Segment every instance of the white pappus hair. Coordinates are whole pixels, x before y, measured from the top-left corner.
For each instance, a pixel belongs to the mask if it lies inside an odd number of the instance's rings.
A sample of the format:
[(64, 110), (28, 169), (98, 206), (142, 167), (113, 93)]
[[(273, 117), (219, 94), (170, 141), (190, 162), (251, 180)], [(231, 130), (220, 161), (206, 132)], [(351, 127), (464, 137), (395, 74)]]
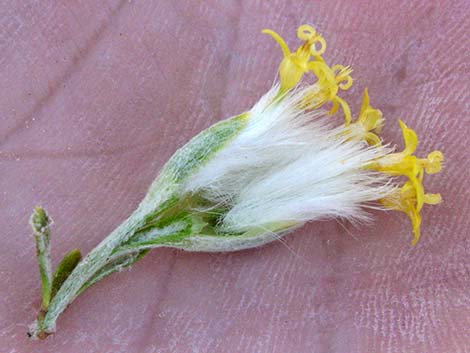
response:
[(185, 191), (193, 193), (200, 192), (209, 200), (229, 206), (229, 210), (223, 218), (219, 229), (229, 232), (242, 232), (276, 223), (292, 223), (297, 225), (312, 220), (337, 217), (353, 220), (367, 220), (367, 215), (363, 207), (375, 207), (369, 203), (382, 198), (394, 188), (388, 177), (364, 168), (369, 162), (391, 151), (386, 147), (370, 147), (364, 141), (354, 140), (347, 136), (345, 127), (332, 127), (333, 119), (322, 110), (307, 111), (301, 108), (306, 94), (312, 87), (298, 88), (276, 103), (272, 103), (279, 89), (276, 85), (251, 109), (247, 127), (200, 170), (187, 181)]

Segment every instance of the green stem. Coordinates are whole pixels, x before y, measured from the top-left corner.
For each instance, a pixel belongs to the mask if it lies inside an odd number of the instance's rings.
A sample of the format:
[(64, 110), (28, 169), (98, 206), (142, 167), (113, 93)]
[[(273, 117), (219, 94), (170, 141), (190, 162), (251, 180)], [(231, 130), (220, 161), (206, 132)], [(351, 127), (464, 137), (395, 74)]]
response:
[(58, 291), (48, 306), (47, 312), (43, 319), (32, 325), (29, 335), (35, 337), (42, 338), (55, 331), (56, 322), (59, 316), (75, 298), (82, 287), (92, 276), (106, 264), (114, 249), (124, 242), (139, 228), (145, 223), (145, 216), (144, 218), (138, 210), (125, 221), (106, 238), (83, 259), (76, 267)]
[(38, 318), (41, 319), (42, 314), (47, 311), (51, 298), (51, 292), (52, 274), (50, 254), (51, 253), (50, 236), (50, 225), (52, 222), (45, 210), (40, 207), (36, 207), (32, 216), (31, 215), (30, 223), (33, 229), (36, 243), (36, 250), (42, 286), (42, 302), (41, 311)]
[(133, 264), (142, 258), (152, 249), (170, 244), (180, 243), (191, 234), (195, 232), (199, 232), (206, 223), (196, 216), (190, 216), (184, 212), (172, 216), (168, 216), (157, 222), (135, 232), (130, 239), (114, 249), (108, 260), (82, 287), (76, 296), (80, 295), (85, 290), (97, 282), (115, 272), (117, 272)]

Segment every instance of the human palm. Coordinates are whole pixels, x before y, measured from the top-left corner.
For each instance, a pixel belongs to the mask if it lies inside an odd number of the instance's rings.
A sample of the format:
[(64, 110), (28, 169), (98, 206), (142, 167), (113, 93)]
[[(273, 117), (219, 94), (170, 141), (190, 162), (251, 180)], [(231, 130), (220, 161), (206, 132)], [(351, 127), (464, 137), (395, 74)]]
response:
[[(395, 2), (386, 6), (379, 2), (203, 2), (177, 1), (143, 2), (88, 1), (66, 4), (9, 2), (0, 18), (0, 84), (3, 90), (0, 99), (0, 178), (2, 214), (0, 341), (4, 351), (33, 352), (462, 352), (470, 345), (469, 273), (470, 229), (466, 184), (470, 170), (466, 150), (468, 91), (469, 4), (464, 1), (415, 3)], [(217, 121), (248, 109), (271, 85), (283, 54), (270, 38), (259, 33), (264, 27), (272, 28), (293, 42), (297, 25), (312, 21), (328, 41), (327, 60), (352, 65), (357, 79), (348, 96), (356, 114), (366, 85), (375, 106), (383, 111), (387, 122), (384, 132), (386, 141), (401, 141), (397, 118), (401, 117), (422, 136), (419, 152), (441, 149), (447, 158), (444, 172), (426, 182), (427, 190), (443, 194), (444, 204), (423, 209), (422, 241), (413, 248), (411, 227), (405, 214), (374, 212), (375, 224), (355, 226), (339, 221), (317, 222), (304, 227), (284, 239), (263, 248), (228, 254), (190, 253), (167, 249), (156, 250), (128, 271), (109, 277), (80, 296), (60, 318), (57, 333), (44, 341), (29, 341), (25, 333), (41, 302), (34, 245), (27, 219), (37, 202), (45, 206), (53, 217), (53, 260), (56, 264), (66, 251), (78, 246), (86, 254), (135, 208), (165, 161), (193, 135)]]

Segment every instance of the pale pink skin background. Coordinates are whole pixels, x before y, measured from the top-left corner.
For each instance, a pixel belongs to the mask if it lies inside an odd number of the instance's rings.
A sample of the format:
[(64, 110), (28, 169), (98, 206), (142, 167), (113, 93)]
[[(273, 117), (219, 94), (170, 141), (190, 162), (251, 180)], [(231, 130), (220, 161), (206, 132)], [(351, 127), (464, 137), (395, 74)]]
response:
[[(470, 6), (469, 1), (391, 1), (387, 6), (378, 1), (265, 1), (103, 1), (88, 0), (60, 5), (55, 2), (4, 2), (0, 11), (0, 229), (0, 347), (2, 352), (460, 352), (470, 352), (470, 260), (468, 189), (469, 88)], [(355, 85), (347, 95), (355, 114), (359, 111), (363, 90), (368, 85), (372, 101), (388, 118), (383, 137), (403, 147), (397, 121), (400, 116), (422, 136), (418, 153), (424, 155), (438, 147), (446, 155), (446, 168), (441, 174), (425, 179), (429, 192), (441, 192), (445, 201), (441, 206), (425, 207), (422, 241), (414, 249), (410, 224), (404, 214), (374, 212), (375, 224), (355, 227), (345, 222), (326, 221), (310, 224), (286, 238), (286, 246), (278, 242), (259, 249), (230, 254), (195, 254), (170, 249), (156, 250), (130, 270), (108, 278), (80, 296), (58, 321), (58, 333), (45, 341), (29, 342), (25, 333), (40, 305), (40, 283), (28, 218), (37, 202), (46, 207), (56, 222), (53, 231), (53, 258), (55, 265), (66, 251), (78, 246), (86, 254), (134, 209), (164, 162), (193, 135), (221, 119), (246, 110), (272, 85), (282, 53), (272, 39), (259, 33), (265, 27), (279, 31), (294, 47), (296, 26), (306, 22), (313, 23), (324, 35), (329, 45), (325, 56), (329, 62), (353, 65)]]

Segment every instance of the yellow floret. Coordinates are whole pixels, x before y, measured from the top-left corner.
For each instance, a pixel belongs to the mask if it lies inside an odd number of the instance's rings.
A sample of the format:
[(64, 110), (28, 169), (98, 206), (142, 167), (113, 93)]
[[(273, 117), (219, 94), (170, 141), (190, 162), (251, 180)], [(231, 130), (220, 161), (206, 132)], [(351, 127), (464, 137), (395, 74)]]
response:
[(435, 151), (429, 154), (426, 159), (421, 159), (413, 155), (418, 145), (418, 137), (415, 131), (410, 128), (401, 120), (399, 121), (405, 143), (405, 147), (402, 152), (392, 153), (381, 158), (372, 165), (372, 168), (378, 171), (391, 175), (403, 175), (411, 178), (416, 177), (424, 171), (429, 174), (434, 174), (438, 172), (442, 169), (443, 155), (441, 151)]
[[(339, 89), (346, 90), (352, 86), (353, 82), (351, 75), (352, 69), (341, 65), (328, 66), (322, 56), (326, 49), (326, 42), (322, 36), (316, 32), (314, 28), (308, 25), (303, 25), (298, 28), (297, 37), (305, 42), (293, 53), (280, 35), (272, 30), (266, 29), (261, 32), (271, 35), (281, 47), (284, 57), (280, 65), (279, 72), (281, 84), (279, 95), (281, 95), (295, 87), (301, 80), (304, 74), (310, 71), (318, 78), (318, 85), (311, 92), (305, 100), (309, 107), (313, 109), (318, 108), (328, 102), (332, 102), (334, 104), (329, 114), (335, 114), (341, 106), (345, 116), (346, 126), (351, 122), (351, 112), (349, 106), (345, 100), (337, 96)], [(310, 60), (313, 56), (314, 60)]]
[[(309, 71), (308, 64), (312, 55), (317, 57), (324, 53), (326, 49), (326, 43), (322, 36), (316, 32), (314, 28), (308, 25), (301, 25), (298, 30), (298, 38), (304, 41), (304, 44), (299, 47), (296, 52), (292, 53), (283, 38), (277, 33), (268, 29), (263, 30), (262, 33), (271, 35), (277, 42), (283, 51), (284, 57), (280, 65), (279, 71), (281, 84), (281, 93), (284, 93), (295, 87), (300, 81), (305, 73)], [(316, 48), (320, 45), (319, 49)]]
[(414, 236), (413, 245), (417, 244), (420, 238), (420, 227), (422, 220), (420, 212), (417, 206), (417, 200), (420, 196), (425, 204), (436, 205), (442, 201), (440, 194), (424, 194), (421, 188), (419, 191), (411, 181), (407, 181), (403, 186), (394, 193), (381, 200), (381, 203), (387, 208), (394, 210), (401, 211), (407, 214), (412, 223)]
[(393, 153), (381, 158), (372, 164), (371, 168), (384, 173), (395, 176), (407, 176), (408, 180), (397, 193), (390, 195), (381, 201), (384, 206), (391, 209), (405, 212), (411, 220), (413, 224), (413, 230), (415, 238), (413, 243), (414, 245), (418, 242), (420, 235), (421, 216), (420, 212), (424, 204), (437, 204), (441, 202), (441, 198), (440, 194), (425, 194), (423, 185), (424, 171), (428, 174), (433, 174), (438, 172), (442, 169), (443, 155), (440, 151), (435, 151), (429, 154), (427, 159), (421, 159), (413, 155), (418, 145), (418, 137), (415, 131), (406, 126), (404, 122), (400, 120), (400, 124), (405, 142), (405, 149), (401, 152)]
[(367, 88), (366, 87), (364, 94), (363, 102), (359, 116), (355, 122), (351, 123), (347, 131), (350, 136), (357, 139), (364, 140), (371, 145), (381, 145), (381, 138), (376, 134), (380, 133), (384, 123), (383, 115), (381, 111), (372, 107), (370, 104), (370, 100)]
[(310, 96), (309, 98), (312, 108), (316, 109), (328, 102), (332, 102), (333, 106), (329, 113), (332, 115), (336, 113), (341, 105), (345, 118), (345, 124), (349, 125), (351, 121), (351, 111), (346, 101), (337, 95), (339, 89), (347, 90), (353, 85), (353, 80), (351, 76), (352, 68), (341, 65), (334, 65), (333, 67), (329, 67), (321, 57), (318, 61), (312, 62), (309, 63), (309, 67), (318, 79), (319, 90)]

